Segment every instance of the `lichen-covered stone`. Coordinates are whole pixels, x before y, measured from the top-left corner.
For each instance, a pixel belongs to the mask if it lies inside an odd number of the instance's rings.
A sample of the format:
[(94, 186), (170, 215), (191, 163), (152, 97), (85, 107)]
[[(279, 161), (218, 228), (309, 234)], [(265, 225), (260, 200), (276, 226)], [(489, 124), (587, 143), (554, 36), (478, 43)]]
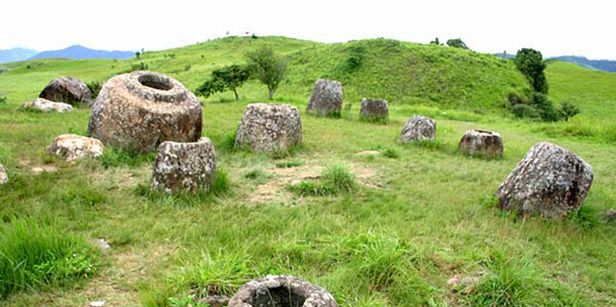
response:
[(269, 153), (286, 152), (292, 147), (301, 143), (302, 139), (302, 126), (299, 112), (296, 107), (289, 105), (255, 103), (247, 106), (237, 130), (235, 141), (236, 146), (249, 148), (256, 152), (264, 152)]
[(407, 143), (413, 141), (434, 141), (436, 132), (436, 122), (432, 119), (427, 117), (421, 116), (414, 116), (406, 123), (402, 130), (399, 138), (402, 143)]
[(38, 97), (47, 99), (52, 101), (69, 103), (74, 105), (79, 104), (84, 104), (90, 107), (93, 102), (92, 94), (88, 86), (81, 80), (71, 77), (61, 77), (51, 81), (43, 90)]
[(503, 143), (500, 134), (491, 131), (477, 130), (470, 130), (465, 133), (459, 144), (459, 151), (470, 156), (479, 156), (495, 158), (500, 158), (503, 154)]
[(140, 71), (127, 74), (118, 75), (112, 78), (104, 84), (96, 101), (93, 105), (88, 134), (99, 139), (106, 145), (110, 145), (131, 151), (142, 152), (149, 152), (155, 150), (159, 144), (165, 141), (184, 142), (194, 142), (200, 139), (202, 126), (202, 107), (197, 97), (175, 79), (159, 73), (144, 71)]
[(159, 145), (157, 152), (157, 157), (154, 165), (151, 185), (153, 190), (160, 190), (168, 193), (183, 192), (205, 192), (209, 191), (214, 180), (216, 169), (216, 158), (215, 149), (211, 141), (207, 138), (203, 137), (198, 142), (183, 143), (167, 141)]
[(341, 83), (333, 80), (319, 79), (316, 82), (308, 103), (307, 112), (319, 116), (332, 116), (336, 117), (341, 115), (340, 114), (343, 102), (343, 89)]
[(9, 180), (7, 172), (5, 168), (1, 163), (0, 166), (0, 185), (8, 183)]
[(97, 139), (71, 134), (64, 134), (55, 138), (52, 144), (47, 150), (49, 154), (60, 157), (67, 161), (71, 161), (87, 157), (95, 158), (101, 156), (104, 151), (104, 145)]
[(63, 113), (72, 111), (72, 106), (69, 104), (58, 102), (51, 101), (44, 98), (38, 98), (32, 101), (26, 102), (20, 106), (24, 109), (34, 110), (38, 110), (44, 112), (54, 112)]
[(271, 306), (290, 307), (336, 307), (337, 303), (331, 294), (325, 290), (296, 277), (280, 275), (275, 276), (271, 275), (262, 278), (256, 279), (249, 282), (242, 286), (229, 302), (228, 307), (267, 307)]
[(533, 146), (522, 160), (501, 185), (497, 191), (501, 209), (506, 211), (515, 210), (520, 215), (538, 214), (545, 218), (560, 218), (569, 212), (580, 208), (592, 184), (593, 178), (592, 166), (568, 150), (556, 145), (546, 142), (542, 142)]
[(389, 117), (389, 113), (388, 104), (387, 100), (377, 99), (369, 99), (363, 98), (361, 102), (360, 111), (360, 117), (362, 120), (385, 123), (388, 122)]

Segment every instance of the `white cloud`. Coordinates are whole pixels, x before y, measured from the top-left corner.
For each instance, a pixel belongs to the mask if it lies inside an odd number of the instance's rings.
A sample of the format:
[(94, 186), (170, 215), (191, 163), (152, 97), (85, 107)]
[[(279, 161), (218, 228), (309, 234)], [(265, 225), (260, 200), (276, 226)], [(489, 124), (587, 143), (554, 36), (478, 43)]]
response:
[(327, 42), (332, 42), (374, 37), (386, 37), (417, 42), (427, 42), (438, 36), (443, 41), (449, 38), (461, 37), (473, 50), (488, 52), (515, 51), (524, 46), (538, 49), (548, 56), (570, 54), (583, 55), (593, 58), (616, 58), (616, 44), (613, 40), (613, 31), (616, 27), (616, 19), (611, 16), (616, 9), (616, 2), (596, 0), (551, 2), (534, 0), (500, 1), (479, 0), (395, 1), (388, 0), (372, 1), (354, 1), (314, 0), (308, 1), (246, 0), (189, 1), (185, 0), (147, 1), (115, 0), (96, 1), (54, 0), (8, 0), (2, 4), (2, 17), (0, 21), (0, 49), (23, 46), (40, 50), (57, 49), (78, 43), (94, 48), (132, 50), (143, 48), (150, 50), (181, 46), (225, 35), (227, 30), (236, 35), (247, 31), (263, 35), (281, 35)]

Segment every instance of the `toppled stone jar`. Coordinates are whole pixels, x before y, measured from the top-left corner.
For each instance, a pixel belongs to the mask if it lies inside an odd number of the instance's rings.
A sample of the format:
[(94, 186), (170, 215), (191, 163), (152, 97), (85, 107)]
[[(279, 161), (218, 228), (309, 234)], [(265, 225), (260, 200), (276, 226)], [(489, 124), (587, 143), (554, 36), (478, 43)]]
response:
[(272, 306), (281, 307), (336, 307), (337, 303), (331, 294), (325, 290), (296, 277), (280, 275), (274, 276), (269, 275), (263, 278), (253, 280), (242, 286), (229, 302), (228, 307), (268, 307)]
[(388, 104), (387, 100), (377, 99), (369, 99), (363, 98), (361, 102), (360, 111), (360, 119), (371, 122), (387, 123), (389, 119), (389, 113)]
[(64, 134), (55, 138), (52, 144), (47, 150), (49, 154), (59, 157), (67, 161), (71, 161), (88, 157), (95, 158), (101, 156), (104, 151), (104, 145), (97, 139), (71, 134)]
[(299, 145), (302, 140), (302, 126), (299, 112), (295, 106), (288, 105), (257, 103), (247, 106), (237, 130), (235, 141), (235, 146), (249, 148), (256, 152), (274, 153), (285, 152), (289, 150), (292, 146)]
[(503, 143), (500, 134), (491, 131), (479, 130), (471, 130), (466, 132), (460, 141), (459, 146), (459, 151), (470, 156), (480, 156), (492, 158), (501, 158), (503, 154)]
[(319, 79), (316, 82), (308, 103), (307, 112), (314, 115), (323, 116), (329, 116), (336, 117), (340, 116), (343, 102), (343, 89), (341, 83), (333, 80)]
[(497, 190), (501, 210), (507, 211), (514, 210), (520, 215), (538, 214), (545, 218), (559, 218), (574, 210), (580, 209), (593, 181), (592, 167), (583, 160), (568, 150), (556, 145), (546, 142), (542, 142), (533, 146)]
[(71, 77), (61, 77), (51, 81), (43, 90), (38, 97), (53, 101), (69, 103), (74, 105), (79, 104), (84, 104), (88, 106), (92, 106), (93, 100), (92, 93), (87, 85), (81, 80)]
[(147, 71), (140, 71), (127, 74), (118, 75), (112, 78), (104, 84), (93, 106), (89, 126), (89, 134), (99, 139), (105, 144), (136, 152), (151, 152), (161, 143), (165, 141), (184, 142), (196, 142), (201, 137), (202, 121), (202, 107), (196, 96), (187, 89), (178, 81), (166, 75)]
[(154, 165), (151, 186), (153, 190), (163, 191), (167, 193), (184, 192), (209, 192), (215, 177), (216, 167), (216, 158), (215, 149), (211, 141), (207, 138), (203, 136), (198, 142), (182, 143), (168, 141), (164, 142), (158, 147), (156, 160)]
[(421, 116), (415, 116), (406, 123), (401, 132), (399, 139), (401, 143), (407, 143), (413, 141), (435, 141), (436, 126), (436, 122), (432, 119), (427, 117)]
[(72, 111), (72, 106), (69, 104), (58, 102), (51, 101), (44, 98), (38, 98), (33, 101), (25, 102), (27, 103), (22, 104), (21, 108), (31, 110), (36, 110), (44, 112), (54, 112), (63, 113)]

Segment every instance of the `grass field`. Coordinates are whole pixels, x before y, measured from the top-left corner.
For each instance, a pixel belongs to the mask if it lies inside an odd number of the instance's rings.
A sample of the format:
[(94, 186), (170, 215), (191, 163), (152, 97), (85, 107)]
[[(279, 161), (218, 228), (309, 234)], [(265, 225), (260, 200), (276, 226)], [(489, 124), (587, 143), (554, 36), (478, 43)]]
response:
[[(550, 64), (547, 75), (554, 101), (573, 100), (583, 112), (571, 122), (548, 124), (515, 120), (500, 107), (509, 91), (526, 89), (523, 79), (509, 62), (483, 55), (441, 47), (377, 40), (331, 45), (275, 37), (252, 40), (232, 38), (171, 50), (146, 54), (143, 59), (124, 61), (82, 61), (46, 60), (5, 65), (10, 71), (0, 74), (0, 91), (8, 94), (8, 103), (0, 106), (0, 163), (8, 168), (11, 182), (0, 187), (0, 233), (24, 236), (14, 225), (33, 224), (81, 242), (104, 237), (113, 248), (86, 260), (69, 262), (70, 282), (37, 283), (16, 289), (0, 300), (1, 305), (85, 305), (94, 300), (105, 300), (108, 306), (159, 305), (185, 306), (190, 299), (212, 292), (230, 294), (250, 278), (271, 274), (294, 274), (331, 291), (341, 306), (485, 305), (616, 306), (616, 225), (603, 221), (602, 213), (616, 204), (616, 140), (613, 136), (616, 74), (594, 72), (559, 62)], [(214, 68), (243, 60), (242, 53), (258, 44), (268, 44), (291, 58), (288, 82), (283, 82), (275, 100), (296, 105), (302, 110), (304, 145), (290, 157), (279, 159), (230, 149), (228, 144), (247, 103), (266, 100), (268, 90), (252, 81), (240, 89), (241, 100), (233, 103), (231, 92), (211, 97), (204, 104), (203, 134), (215, 142), (219, 167), (229, 176), (229, 191), (214, 197), (160, 196), (147, 193), (151, 172), (151, 156), (133, 157), (109, 149), (102, 159), (66, 163), (48, 156), (44, 151), (56, 135), (71, 132), (85, 135), (89, 116), (88, 108), (65, 114), (45, 114), (17, 110), (20, 103), (35, 98), (49, 80), (62, 74), (99, 82), (142, 61), (152, 70), (171, 74), (193, 90)], [(518, 220), (495, 209), (494, 191), (533, 144), (547, 140), (571, 149), (592, 165), (596, 179), (581, 211), (562, 221)], [(316, 118), (303, 113), (315, 77), (338, 76), (349, 85), (345, 101), (353, 105), (340, 119)], [(488, 160), (465, 157), (457, 153), (457, 144), (465, 130), (473, 128), (491, 129), (502, 133), (505, 149), (503, 160)], [(355, 189), (324, 196), (299, 196), (287, 187), (318, 176), (331, 166), (346, 166), (354, 176)], [(417, 113), (437, 119), (437, 142), (432, 145), (399, 145), (395, 140), (407, 119)], [(385, 126), (359, 121), (358, 98), (373, 94), (391, 99), (391, 119)], [(413, 75), (407, 67), (378, 63), (373, 54), (388, 54), (383, 48), (395, 53), (382, 59), (419, 59), (411, 63), (420, 73)], [(473, 288), (453, 289), (446, 283), (453, 275), (482, 277)], [(356, 71), (340, 70), (346, 54), (363, 50), (366, 54)], [(97, 266), (93, 277), (83, 272), (83, 262)], [(57, 241), (63, 252), (82, 245)], [(6, 254), (14, 244), (0, 240), (0, 253)], [(361, 88), (374, 83), (370, 94), (361, 93)], [(51, 171), (36, 174), (35, 166)]]

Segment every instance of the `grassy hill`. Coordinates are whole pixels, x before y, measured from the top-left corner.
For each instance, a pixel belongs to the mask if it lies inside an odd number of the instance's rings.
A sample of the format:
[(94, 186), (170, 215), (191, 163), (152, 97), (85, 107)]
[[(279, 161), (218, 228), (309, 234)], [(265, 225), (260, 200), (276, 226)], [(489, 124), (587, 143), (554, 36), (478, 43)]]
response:
[[(379, 39), (338, 44), (323, 44), (279, 37), (257, 38), (226, 38), (161, 52), (147, 52), (141, 59), (72, 61), (48, 60), (11, 63), (0, 77), (0, 92), (8, 93), (8, 103), (0, 106), (0, 163), (8, 168), (11, 182), (0, 187), (0, 278), (14, 283), (0, 283), (0, 305), (85, 305), (94, 300), (105, 300), (107, 305), (184, 306), (210, 292), (229, 294), (251, 278), (268, 274), (295, 274), (331, 291), (341, 306), (616, 306), (616, 226), (602, 217), (616, 202), (616, 144), (609, 139), (613, 113), (615, 76), (556, 62), (547, 67), (553, 100), (571, 100), (582, 106), (582, 114), (571, 122), (548, 124), (516, 120), (500, 111), (505, 94), (528, 86), (509, 62), (473, 52)], [(22, 102), (35, 98), (50, 79), (67, 74), (89, 81), (100, 81), (141, 64), (172, 75), (194, 90), (215, 68), (242, 61), (244, 52), (265, 44), (290, 57), (290, 72), (275, 99), (298, 105), (302, 115), (303, 146), (291, 156), (281, 159), (229, 149), (229, 142), (247, 103), (266, 99), (267, 90), (253, 81), (240, 88), (241, 101), (233, 103), (231, 92), (211, 97), (204, 102), (203, 131), (216, 145), (218, 166), (228, 178), (229, 192), (215, 196), (161, 196), (148, 193), (152, 156), (134, 157), (108, 147), (102, 159), (66, 163), (44, 153), (55, 136), (65, 133), (85, 134), (91, 110), (79, 108), (68, 114), (48, 114), (17, 110)], [(530, 147), (538, 141), (550, 141), (569, 148), (592, 165), (596, 179), (581, 211), (562, 221), (520, 220), (497, 209), (493, 193)], [(339, 119), (316, 118), (303, 113), (313, 82), (317, 77), (335, 77), (345, 82), (346, 100), (355, 105)], [(356, 188), (351, 192), (325, 196), (300, 196), (287, 189), (292, 183), (320, 176), (331, 165), (346, 166), (355, 177)], [(471, 127), (498, 131), (504, 139), (505, 149), (502, 160), (471, 159), (456, 152), (461, 135)], [(437, 120), (437, 142), (432, 145), (402, 145), (394, 142), (402, 127), (412, 114), (429, 115)], [(385, 126), (358, 121), (357, 102), (362, 96), (382, 96), (391, 100), (391, 119)], [(84, 243), (97, 238), (107, 239), (113, 248), (97, 257), (80, 257)], [(44, 257), (48, 251), (50, 245), (59, 257), (34, 268), (19, 264), (26, 254)], [(475, 287), (461, 291), (447, 284), (453, 276), (480, 278)]]

